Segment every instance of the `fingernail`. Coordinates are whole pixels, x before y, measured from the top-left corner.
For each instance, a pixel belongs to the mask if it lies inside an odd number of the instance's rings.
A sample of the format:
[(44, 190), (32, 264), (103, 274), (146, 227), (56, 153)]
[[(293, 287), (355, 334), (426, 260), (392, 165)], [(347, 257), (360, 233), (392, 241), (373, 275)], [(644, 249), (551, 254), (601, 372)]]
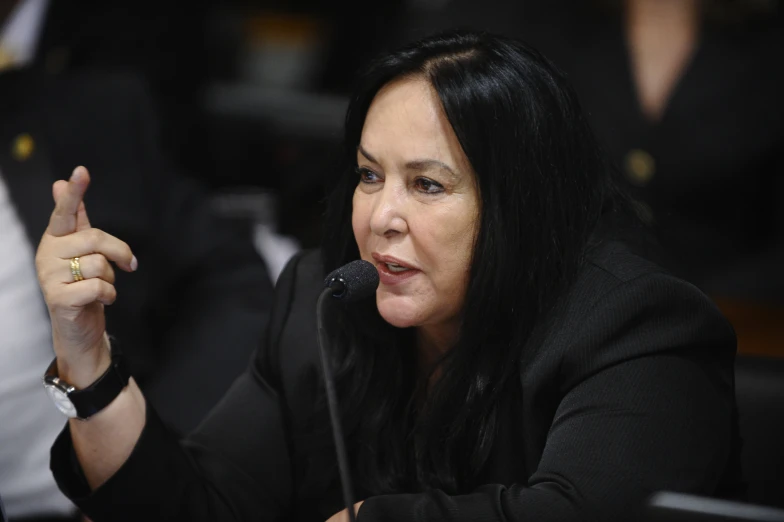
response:
[(74, 169), (71, 176), (71, 181), (79, 181), (79, 180), (82, 175), (82, 171), (80, 166)]
[(138, 267), (138, 261), (136, 257), (134, 256), (133, 256), (130, 266), (132, 271), (136, 271)]

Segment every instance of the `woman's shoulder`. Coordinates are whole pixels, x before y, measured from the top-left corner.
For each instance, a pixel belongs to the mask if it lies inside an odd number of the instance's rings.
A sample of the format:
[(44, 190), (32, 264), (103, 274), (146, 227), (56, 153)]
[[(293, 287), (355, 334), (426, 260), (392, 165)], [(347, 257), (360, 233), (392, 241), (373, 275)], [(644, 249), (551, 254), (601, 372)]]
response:
[(310, 290), (317, 293), (322, 289), (323, 273), (323, 262), (320, 249), (306, 249), (298, 252), (287, 262), (276, 283), (276, 288), (280, 286), (288, 286), (292, 285), (301, 292)]
[(621, 240), (608, 240), (597, 246), (588, 253), (570, 294), (568, 300), (572, 312), (584, 317), (610, 317), (615, 307), (622, 306), (625, 312), (622, 316), (641, 314), (641, 319), (658, 317), (665, 310), (671, 310), (670, 317), (675, 320), (704, 318), (721, 322), (726, 322), (713, 301), (695, 285), (673, 274), (664, 266), (635, 247)]
[(555, 352), (566, 389), (585, 378), (613, 365), (636, 358), (659, 355), (719, 359), (730, 365), (736, 349), (735, 331), (711, 299), (695, 286), (673, 274), (631, 246), (619, 240), (607, 240), (591, 250), (559, 314), (556, 328), (551, 329), (546, 350), (540, 353)]
[(669, 271), (659, 259), (648, 250), (644, 250), (638, 245), (620, 239), (610, 238), (594, 245), (587, 252), (584, 262), (577, 281), (595, 278), (608, 280), (604, 284), (611, 282), (623, 283), (642, 276), (658, 274), (669, 275)]
[(291, 258), (277, 279), (271, 316), (267, 328), (262, 344), (256, 354), (255, 367), (262, 378), (277, 390), (287, 392), (299, 379), (304, 370), (313, 366), (318, 362), (317, 330), (316, 321), (316, 303), (323, 286), (323, 267), (320, 249), (302, 250)]

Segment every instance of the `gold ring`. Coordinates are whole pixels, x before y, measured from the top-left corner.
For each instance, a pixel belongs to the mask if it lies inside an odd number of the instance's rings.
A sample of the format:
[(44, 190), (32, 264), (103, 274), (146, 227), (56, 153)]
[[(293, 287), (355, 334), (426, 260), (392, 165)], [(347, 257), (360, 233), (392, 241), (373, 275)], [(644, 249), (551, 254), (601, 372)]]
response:
[(80, 268), (80, 264), (79, 257), (75, 257), (70, 260), (71, 267), (71, 271), (73, 278), (74, 282), (78, 282), (84, 280)]

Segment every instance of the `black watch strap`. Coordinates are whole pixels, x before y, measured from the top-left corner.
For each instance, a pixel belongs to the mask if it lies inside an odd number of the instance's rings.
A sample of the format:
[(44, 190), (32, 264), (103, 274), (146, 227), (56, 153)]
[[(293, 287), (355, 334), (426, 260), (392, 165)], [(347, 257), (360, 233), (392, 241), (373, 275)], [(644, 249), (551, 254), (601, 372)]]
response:
[[(110, 366), (99, 378), (86, 388), (80, 389), (74, 389), (68, 393), (68, 397), (75, 408), (78, 418), (86, 419), (102, 410), (114, 400), (128, 384), (130, 377), (130, 370), (126, 359), (119, 349), (113, 346)], [(46, 373), (47, 377), (57, 377), (57, 362), (55, 358)]]

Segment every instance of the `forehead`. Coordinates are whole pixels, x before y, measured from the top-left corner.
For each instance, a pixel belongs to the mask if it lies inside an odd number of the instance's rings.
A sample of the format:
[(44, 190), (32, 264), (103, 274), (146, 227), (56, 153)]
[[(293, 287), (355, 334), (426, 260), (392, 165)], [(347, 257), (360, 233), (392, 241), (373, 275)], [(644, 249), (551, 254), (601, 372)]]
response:
[(407, 78), (397, 80), (383, 87), (376, 95), (368, 111), (363, 128), (361, 142), (362, 147), (373, 155), (387, 156), (393, 159), (429, 158), (447, 162), (459, 168), (464, 165), (466, 161), (458, 140), (445, 115), (437, 94), (428, 82), (420, 78)]

